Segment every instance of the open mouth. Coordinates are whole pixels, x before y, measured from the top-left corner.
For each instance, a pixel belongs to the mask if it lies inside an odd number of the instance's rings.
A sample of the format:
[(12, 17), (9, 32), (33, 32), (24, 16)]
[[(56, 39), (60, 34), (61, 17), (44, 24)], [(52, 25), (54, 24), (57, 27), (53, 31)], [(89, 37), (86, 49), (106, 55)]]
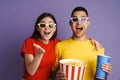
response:
[(81, 32), (83, 29), (83, 27), (78, 27), (76, 28), (78, 32), (79, 30)]
[(49, 32), (44, 32), (45, 35), (49, 35), (51, 33)]

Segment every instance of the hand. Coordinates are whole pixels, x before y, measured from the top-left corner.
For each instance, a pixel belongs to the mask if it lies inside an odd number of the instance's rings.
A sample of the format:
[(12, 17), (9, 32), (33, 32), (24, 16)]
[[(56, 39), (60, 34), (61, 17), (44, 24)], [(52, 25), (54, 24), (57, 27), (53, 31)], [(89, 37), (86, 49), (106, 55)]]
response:
[(111, 74), (110, 73), (112, 70), (112, 65), (109, 63), (104, 63), (102, 66), (102, 70), (106, 72), (107, 74)]
[(33, 44), (33, 45), (36, 49), (38, 54), (41, 54), (45, 52), (45, 50), (40, 46), (36, 44)]
[(101, 48), (103, 48), (103, 47), (99, 42), (92, 38), (90, 38), (90, 39), (92, 43), (95, 47), (95, 51), (96, 49), (97, 51)]
[(58, 71), (56, 75), (56, 79), (54, 80), (68, 80), (63, 72), (59, 71)]

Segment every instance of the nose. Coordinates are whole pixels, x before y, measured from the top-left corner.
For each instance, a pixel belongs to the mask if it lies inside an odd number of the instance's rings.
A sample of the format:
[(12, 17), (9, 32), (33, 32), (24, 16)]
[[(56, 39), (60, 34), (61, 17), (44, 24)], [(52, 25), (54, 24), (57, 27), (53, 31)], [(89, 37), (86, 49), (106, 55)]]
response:
[(48, 29), (49, 27), (49, 25), (47, 23), (45, 29)]
[(83, 22), (79, 21), (78, 20), (77, 24), (81, 24)]

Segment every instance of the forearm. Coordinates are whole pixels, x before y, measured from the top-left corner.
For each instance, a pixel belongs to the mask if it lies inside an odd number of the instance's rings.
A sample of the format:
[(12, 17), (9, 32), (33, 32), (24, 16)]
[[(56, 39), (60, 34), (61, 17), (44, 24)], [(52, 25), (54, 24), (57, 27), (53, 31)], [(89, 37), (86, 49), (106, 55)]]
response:
[(34, 75), (34, 74), (38, 68), (40, 64), (43, 54), (36, 54), (36, 55), (32, 61), (28, 64), (27, 69), (27, 70), (30, 75)]

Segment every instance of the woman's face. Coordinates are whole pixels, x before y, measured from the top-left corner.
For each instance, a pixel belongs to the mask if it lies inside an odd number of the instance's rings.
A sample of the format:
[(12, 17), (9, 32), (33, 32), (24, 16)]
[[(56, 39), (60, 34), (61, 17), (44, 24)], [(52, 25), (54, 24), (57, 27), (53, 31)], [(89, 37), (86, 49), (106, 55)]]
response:
[(56, 25), (53, 19), (49, 17), (46, 17), (42, 19), (38, 24), (37, 29), (39, 32), (41, 36), (42, 40), (46, 41), (50, 40), (50, 39), (53, 35), (56, 30)]

